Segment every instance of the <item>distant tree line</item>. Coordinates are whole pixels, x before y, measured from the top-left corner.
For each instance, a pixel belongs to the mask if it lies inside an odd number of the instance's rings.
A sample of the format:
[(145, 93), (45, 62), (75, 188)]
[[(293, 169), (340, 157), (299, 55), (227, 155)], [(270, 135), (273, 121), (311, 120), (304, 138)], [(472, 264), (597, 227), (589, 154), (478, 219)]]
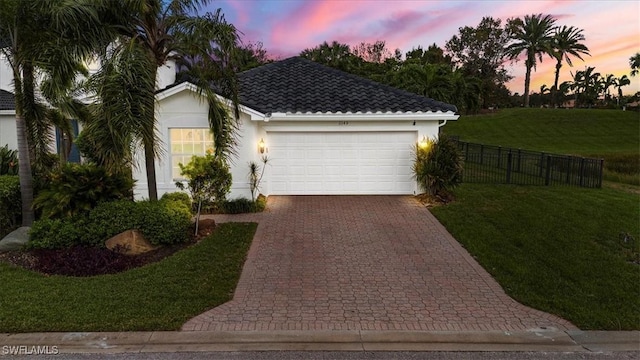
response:
[[(618, 78), (612, 75), (601, 76), (593, 67), (587, 67), (582, 71), (571, 72), (573, 80), (559, 83), (560, 72), (564, 62), (572, 67), (574, 58), (582, 60), (584, 55), (590, 55), (582, 29), (573, 26), (557, 25), (552, 15), (535, 14), (507, 20), (504, 24), (500, 19), (485, 16), (476, 27), (464, 26), (445, 44), (444, 49), (434, 43), (426, 48), (419, 46), (405, 53), (398, 49), (391, 51), (382, 40), (350, 46), (336, 41), (321, 43), (315, 47), (303, 50), (299, 55), (310, 60), (412, 92), (456, 105), (462, 113), (475, 113), (481, 109), (520, 106), (545, 106), (558, 107), (570, 100), (575, 101), (575, 106), (588, 107), (598, 105), (621, 105), (623, 101), (621, 88), (629, 84), (629, 78), (625, 75)], [(531, 74), (545, 56), (556, 62), (553, 85), (543, 85), (538, 94), (530, 89)], [(505, 84), (513, 79), (504, 65), (523, 60), (526, 69), (523, 94), (511, 94)], [(637, 74), (639, 58), (637, 54), (629, 60), (633, 75)], [(267, 61), (266, 51), (262, 49), (263, 63)], [(611, 88), (617, 89), (617, 95), (611, 93)]]

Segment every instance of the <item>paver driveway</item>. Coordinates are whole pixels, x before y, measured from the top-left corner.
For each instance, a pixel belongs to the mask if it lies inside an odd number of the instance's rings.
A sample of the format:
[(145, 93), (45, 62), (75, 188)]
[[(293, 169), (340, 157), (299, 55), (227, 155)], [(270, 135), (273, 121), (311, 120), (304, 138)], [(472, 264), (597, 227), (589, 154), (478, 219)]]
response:
[(268, 211), (261, 214), (216, 216), (217, 221), (258, 221), (259, 225), (239, 282), (233, 300), (192, 319), (183, 326), (183, 330), (457, 330), (523, 330), (541, 327), (554, 327), (560, 330), (575, 328), (572, 324), (555, 316), (523, 306), (510, 298), (484, 269), (475, 261), (428, 211), (411, 196), (271, 196), (268, 202)]

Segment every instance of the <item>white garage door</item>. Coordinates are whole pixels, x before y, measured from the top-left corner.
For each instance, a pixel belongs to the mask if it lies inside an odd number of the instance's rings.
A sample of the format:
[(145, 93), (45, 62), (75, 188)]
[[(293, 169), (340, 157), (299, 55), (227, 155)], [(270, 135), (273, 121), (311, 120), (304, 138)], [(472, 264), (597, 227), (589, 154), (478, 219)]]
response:
[(329, 132), (321, 133), (279, 132), (268, 132), (270, 166), (269, 171), (271, 194), (281, 195), (342, 194), (413, 194), (415, 189), (415, 181), (412, 177), (411, 169), (412, 163), (412, 147), (417, 137), (416, 132)]

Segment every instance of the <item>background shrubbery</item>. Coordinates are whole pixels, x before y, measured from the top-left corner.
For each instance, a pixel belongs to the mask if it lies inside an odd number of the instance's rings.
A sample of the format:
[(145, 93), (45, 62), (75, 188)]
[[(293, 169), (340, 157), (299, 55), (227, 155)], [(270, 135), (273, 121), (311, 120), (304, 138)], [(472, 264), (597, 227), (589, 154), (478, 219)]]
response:
[(0, 178), (0, 239), (19, 226), (21, 219), (21, 207), (20, 186), (18, 176), (10, 175), (2, 175)]
[(259, 195), (255, 201), (245, 198), (241, 198), (230, 200), (225, 201), (220, 208), (219, 212), (222, 213), (231, 214), (250, 213), (261, 212), (265, 209), (266, 205), (266, 197), (263, 195)]
[(67, 217), (90, 211), (100, 203), (122, 199), (132, 199), (133, 195), (132, 189), (134, 182), (128, 174), (120, 173), (109, 173), (104, 168), (89, 164), (76, 164), (70, 163), (64, 165), (52, 172), (46, 188), (40, 191), (34, 201), (34, 209), (41, 212), (42, 218), (56, 218)]
[(34, 249), (51, 249), (64, 248), (78, 245), (103, 247), (106, 240), (113, 236), (130, 229), (139, 229), (147, 240), (155, 245), (180, 243), (188, 240), (188, 230), (191, 224), (191, 212), (183, 202), (166, 199), (165, 200), (152, 202), (148, 201), (137, 202), (122, 200), (102, 203), (87, 214), (79, 214), (63, 219), (42, 219), (35, 222), (31, 230), (28, 247)]

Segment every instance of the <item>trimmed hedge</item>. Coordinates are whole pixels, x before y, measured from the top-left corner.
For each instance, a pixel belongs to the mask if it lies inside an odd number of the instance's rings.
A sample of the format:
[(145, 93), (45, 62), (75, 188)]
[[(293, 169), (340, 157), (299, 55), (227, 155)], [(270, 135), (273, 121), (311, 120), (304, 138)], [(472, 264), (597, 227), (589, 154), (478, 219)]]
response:
[(19, 226), (21, 219), (21, 201), (19, 177), (14, 175), (2, 175), (0, 178), (0, 239)]
[(188, 230), (191, 224), (191, 212), (182, 202), (169, 200), (152, 202), (148, 201), (136, 202), (124, 200), (100, 204), (87, 215), (78, 215), (64, 219), (43, 219), (35, 222), (30, 233), (30, 240), (27, 246), (32, 249), (52, 249), (65, 248), (77, 245), (103, 247), (107, 239), (129, 229), (139, 229), (147, 240), (154, 245), (171, 244), (183, 242), (188, 239)]
[(255, 202), (249, 199), (245, 198), (239, 198), (231, 200), (227, 200), (222, 204), (220, 212), (228, 214), (253, 213), (260, 212), (264, 211), (266, 204), (266, 198), (262, 195), (257, 198)]

